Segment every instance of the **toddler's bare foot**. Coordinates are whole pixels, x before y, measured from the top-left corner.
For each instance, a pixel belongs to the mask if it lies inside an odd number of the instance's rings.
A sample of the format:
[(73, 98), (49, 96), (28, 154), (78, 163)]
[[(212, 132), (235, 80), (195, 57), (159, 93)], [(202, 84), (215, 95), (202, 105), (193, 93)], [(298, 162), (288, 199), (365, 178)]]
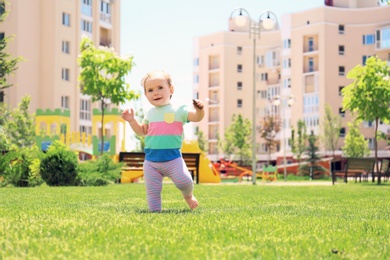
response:
[(197, 206), (198, 208), (198, 204), (199, 204), (196, 198), (191, 194), (192, 195), (187, 196), (189, 197), (184, 197), (185, 200), (188, 205), (192, 210), (196, 208)]

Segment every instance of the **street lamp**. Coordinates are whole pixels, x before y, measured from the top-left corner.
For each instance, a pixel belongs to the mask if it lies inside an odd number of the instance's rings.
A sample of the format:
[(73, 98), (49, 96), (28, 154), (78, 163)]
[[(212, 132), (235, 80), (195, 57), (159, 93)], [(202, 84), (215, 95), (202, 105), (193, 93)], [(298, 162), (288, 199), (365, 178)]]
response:
[[(284, 175), (284, 180), (287, 181), (286, 158), (286, 146), (287, 148), (286, 140), (286, 136), (285, 132), (286, 127), (284, 124), (285, 117), (286, 103), (290, 108), (294, 103), (294, 99), (293, 95), (285, 96), (280, 96), (278, 95), (274, 97), (273, 104), (276, 106), (280, 106), (280, 110), (282, 110), (282, 131), (283, 137), (282, 135), (283, 143), (283, 155)], [(286, 101), (287, 98), (287, 102), (283, 102), (281, 101)]]
[[(256, 183), (256, 38), (260, 39), (260, 33), (262, 29), (269, 30), (274, 28), (278, 28), (278, 24), (276, 15), (270, 11), (266, 11), (260, 14), (258, 22), (252, 20), (250, 16), (248, 11), (242, 8), (237, 8), (231, 13), (230, 20), (234, 19), (235, 24), (239, 27), (244, 27), (249, 19), (248, 25), (249, 37), (253, 39), (253, 97), (252, 126), (252, 182), (254, 186)], [(233, 15), (237, 13), (238, 11), (240, 15), (233, 17)]]

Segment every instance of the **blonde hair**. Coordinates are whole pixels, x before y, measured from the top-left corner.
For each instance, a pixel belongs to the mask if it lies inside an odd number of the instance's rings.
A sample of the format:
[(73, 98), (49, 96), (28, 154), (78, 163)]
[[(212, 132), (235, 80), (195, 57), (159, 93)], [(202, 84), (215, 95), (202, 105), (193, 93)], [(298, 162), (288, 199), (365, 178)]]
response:
[(160, 70), (156, 70), (158, 71), (153, 71), (148, 73), (142, 78), (141, 83), (142, 86), (145, 87), (145, 84), (147, 80), (157, 78), (164, 78), (166, 79), (169, 86), (169, 87), (173, 87), (172, 83), (172, 79), (170, 75), (164, 71)]

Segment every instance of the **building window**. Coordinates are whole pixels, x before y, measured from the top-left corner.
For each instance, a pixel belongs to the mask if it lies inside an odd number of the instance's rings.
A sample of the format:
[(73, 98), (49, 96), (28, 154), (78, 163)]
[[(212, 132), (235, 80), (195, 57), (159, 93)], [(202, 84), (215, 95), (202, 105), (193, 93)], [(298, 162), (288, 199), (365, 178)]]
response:
[(70, 27), (70, 14), (64, 13), (62, 15), (62, 24), (66, 26)]
[(67, 96), (61, 96), (61, 108), (65, 109), (69, 109), (69, 97)]
[(342, 96), (342, 91), (344, 87), (345, 86), (339, 86), (339, 96)]
[(339, 66), (339, 70), (338, 68), (339, 72), (340, 77), (341, 76), (344, 76), (345, 74), (345, 67), (343, 66)]
[(89, 100), (80, 100), (80, 120), (91, 120), (91, 101)]
[(374, 149), (374, 139), (372, 138), (365, 138), (366, 141), (368, 141), (368, 148), (370, 149)]
[(62, 41), (62, 52), (68, 54), (70, 53), (69, 47), (70, 45), (69, 41)]
[(194, 61), (194, 66), (197, 67), (199, 66), (199, 58), (195, 58)]
[(314, 50), (314, 39), (311, 37), (308, 38), (308, 42), (309, 52), (315, 51)]
[(366, 60), (370, 57), (372, 56), (368, 55), (363, 55), (362, 60), (362, 65), (366, 65)]
[(101, 13), (110, 14), (111, 12), (110, 8), (111, 10), (111, 8), (109, 3), (102, 1), (101, 2), (101, 7), (100, 9)]
[(257, 63), (261, 68), (263, 66), (264, 62), (264, 57), (262, 54), (261, 56), (257, 56), (256, 61), (257, 59)]
[(345, 137), (346, 131), (344, 127), (342, 129), (341, 127), (339, 134), (340, 132), (339, 137)]
[(81, 22), (81, 30), (89, 33), (92, 33), (92, 22), (87, 21), (82, 19)]
[(345, 49), (343, 45), (339, 45), (339, 49), (338, 47), (339, 51), (339, 55), (344, 55), (344, 53)]
[(5, 12), (5, 3), (6, 2), (2, 1), (0, 3), (0, 15), (4, 14)]
[(291, 39), (285, 39), (283, 42), (283, 48), (286, 49), (290, 49), (291, 47)]
[(341, 117), (345, 117), (345, 110), (344, 112), (343, 108), (339, 108), (339, 114)]
[(4, 101), (4, 91), (0, 91), (0, 103), (3, 103)]
[(239, 46), (237, 48), (237, 54), (240, 55), (242, 54), (242, 48), (243, 47)]
[(368, 45), (375, 44), (375, 36), (374, 34), (370, 34), (368, 35), (363, 35), (363, 45)]
[(0, 41), (4, 39), (5, 38), (5, 34), (4, 33), (0, 33)]
[(314, 72), (314, 58), (309, 58), (308, 61), (308, 71), (310, 72)]
[(70, 81), (68, 80), (70, 80), (69, 73), (69, 69), (65, 68), (62, 68), (62, 80)]
[(241, 73), (242, 71), (242, 67), (244, 67), (240, 64), (238, 64), (237, 67), (237, 72)]
[(242, 99), (238, 99), (237, 102), (237, 107), (240, 108), (241, 108), (243, 104), (242, 103)]
[(338, 28), (339, 30), (339, 34), (344, 34), (344, 25), (339, 25)]
[(237, 90), (242, 90), (242, 82), (237, 82)]
[(366, 128), (372, 128), (373, 126), (373, 122), (371, 121), (363, 121), (363, 126)]
[(82, 14), (86, 15), (87, 16), (92, 16), (92, 0), (81, 0), (82, 5), (81, 6), (81, 10)]

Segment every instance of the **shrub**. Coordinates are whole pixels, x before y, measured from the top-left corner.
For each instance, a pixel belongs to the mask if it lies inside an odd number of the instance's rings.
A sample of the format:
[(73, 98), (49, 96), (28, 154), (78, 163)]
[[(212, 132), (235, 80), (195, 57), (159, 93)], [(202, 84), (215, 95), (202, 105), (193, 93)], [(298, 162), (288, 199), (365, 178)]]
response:
[(77, 175), (78, 159), (76, 153), (71, 151), (63, 144), (58, 141), (54, 141), (49, 147), (47, 152), (40, 165), (40, 172), (43, 179), (49, 186), (67, 186), (74, 185), (75, 180)]
[(100, 186), (105, 185), (116, 182), (120, 177), (121, 169), (124, 163), (114, 163), (108, 155), (104, 155), (96, 160), (92, 160), (84, 162), (80, 164), (78, 170), (78, 174), (76, 184), (80, 186)]
[(0, 175), (2, 175), (3, 179), (0, 183), (0, 186), (12, 185), (18, 187), (31, 187), (39, 185), (43, 183), (39, 170), (40, 161), (43, 154), (39, 149), (35, 146), (31, 148), (24, 148), (12, 150), (2, 156), (0, 162)]

